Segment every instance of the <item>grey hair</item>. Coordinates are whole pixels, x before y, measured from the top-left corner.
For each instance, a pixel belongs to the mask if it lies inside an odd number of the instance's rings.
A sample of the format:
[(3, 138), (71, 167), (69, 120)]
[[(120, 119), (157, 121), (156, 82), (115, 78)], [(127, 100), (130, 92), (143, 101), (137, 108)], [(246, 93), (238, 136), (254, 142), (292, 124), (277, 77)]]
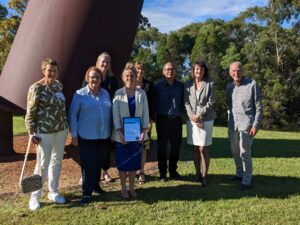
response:
[(243, 69), (242, 63), (239, 61), (234, 61), (236, 62), (232, 62), (230, 65), (229, 70), (231, 70), (231, 67), (236, 64), (237, 65), (242, 68), (240, 69)]

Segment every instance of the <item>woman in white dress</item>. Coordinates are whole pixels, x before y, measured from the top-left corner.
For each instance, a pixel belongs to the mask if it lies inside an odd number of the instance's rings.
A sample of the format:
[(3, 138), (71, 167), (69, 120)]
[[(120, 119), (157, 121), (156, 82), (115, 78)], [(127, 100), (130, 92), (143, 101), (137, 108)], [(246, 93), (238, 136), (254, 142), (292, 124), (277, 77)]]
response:
[(185, 85), (184, 101), (188, 117), (188, 119), (186, 123), (187, 127), (187, 143), (193, 145), (193, 154), (194, 162), (196, 173), (196, 177), (195, 181), (201, 182), (203, 187), (207, 186), (207, 176), (209, 165), (209, 157), (208, 146), (212, 144), (212, 133), (214, 121), (216, 117), (216, 113), (213, 108), (215, 103), (215, 93), (214, 82), (209, 78), (208, 71), (206, 64), (202, 61), (197, 61), (192, 67), (192, 77), (194, 78), (186, 82)]

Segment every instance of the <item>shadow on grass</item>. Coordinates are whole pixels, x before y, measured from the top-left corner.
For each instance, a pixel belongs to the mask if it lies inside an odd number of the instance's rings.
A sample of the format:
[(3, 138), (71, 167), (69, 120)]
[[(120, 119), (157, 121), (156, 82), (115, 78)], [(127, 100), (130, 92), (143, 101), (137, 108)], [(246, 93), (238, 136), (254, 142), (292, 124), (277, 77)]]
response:
[[(295, 157), (300, 157), (300, 140), (290, 140), (268, 139), (254, 139), (252, 147), (252, 158), (279, 157), (286, 158)], [(209, 148), (210, 156), (213, 158), (232, 158), (229, 141), (227, 138), (213, 138), (213, 144)], [(180, 161), (189, 161), (193, 160), (192, 153), (192, 146), (187, 144), (186, 143), (186, 138), (184, 138), (183, 141), (180, 154)]]
[[(281, 199), (289, 197), (291, 195), (300, 193), (300, 179), (295, 177), (279, 177), (258, 175), (253, 177), (253, 181), (254, 189), (243, 191), (239, 190), (240, 183), (227, 180), (228, 175), (209, 175), (209, 185), (205, 188), (201, 187), (199, 183), (183, 184), (178, 184), (177, 186), (157, 187), (152, 187), (145, 189), (141, 189), (139, 193), (140, 197), (139, 199), (149, 204), (152, 204), (159, 201), (169, 201), (178, 200), (189, 201), (200, 200), (205, 201), (225, 199), (239, 199), (245, 197), (277, 198)], [(193, 175), (185, 177), (186, 179), (193, 180)]]
[[(159, 182), (158, 177), (151, 177), (152, 182), (148, 183), (148, 186), (154, 184), (155, 186), (137, 188), (138, 198), (131, 198), (125, 201), (120, 195), (120, 191), (108, 191), (102, 195), (94, 196), (91, 203), (96, 203), (98, 202), (109, 203), (105, 206), (96, 204), (95, 207), (105, 208), (115, 204), (120, 205), (132, 204), (136, 200), (142, 201), (147, 204), (154, 204), (161, 201), (204, 201), (229, 200), (240, 199), (246, 197), (254, 197), (276, 199), (285, 199), (292, 195), (299, 194), (300, 192), (300, 179), (295, 177), (279, 177), (258, 175), (253, 177), (254, 189), (243, 191), (238, 190), (240, 183), (227, 180), (228, 175), (209, 175), (209, 185), (205, 188), (201, 187), (199, 183), (192, 182), (174, 181), (171, 180), (164, 183)], [(70, 201), (68, 204), (56, 207), (65, 207), (69, 208), (78, 207), (84, 207), (79, 203), (81, 196), (77, 196), (73, 193), (67, 193), (66, 196)], [(192, 181), (194, 176), (192, 174), (184, 177), (184, 181)]]

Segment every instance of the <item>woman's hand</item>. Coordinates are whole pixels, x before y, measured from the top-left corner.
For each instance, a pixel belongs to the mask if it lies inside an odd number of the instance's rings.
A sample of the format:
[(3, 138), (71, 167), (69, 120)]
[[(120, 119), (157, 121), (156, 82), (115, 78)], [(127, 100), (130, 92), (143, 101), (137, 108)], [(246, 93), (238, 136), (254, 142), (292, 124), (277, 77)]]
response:
[(202, 118), (198, 115), (192, 115), (190, 118), (192, 122), (197, 123), (202, 123)]
[(204, 128), (204, 125), (202, 121), (200, 122), (196, 122), (197, 127), (200, 128)]
[(197, 115), (193, 115), (189, 117), (191, 118), (190, 119), (191, 121), (196, 123)]
[(149, 122), (149, 123), (147, 132), (151, 133), (152, 127), (152, 121)]
[(139, 142), (140, 140), (141, 144), (144, 140), (145, 132), (142, 132), (140, 136)]
[(122, 144), (126, 144), (124, 136), (120, 128), (118, 131), (117, 129), (118, 136), (119, 134), (120, 141)]
[(40, 143), (41, 139), (39, 136), (34, 133), (34, 129), (33, 128), (29, 128), (28, 132), (29, 136), (29, 139), (30, 137), (32, 143), (38, 145)]
[(143, 130), (143, 131), (140, 136), (140, 140), (138, 141), (143, 142), (144, 140), (145, 134), (148, 130), (148, 128), (144, 129)]
[(73, 146), (77, 147), (78, 145), (78, 138), (72, 138), (72, 141), (71, 142)]
[(30, 136), (32, 143), (38, 145), (40, 143), (41, 139), (39, 136), (35, 135), (30, 135)]

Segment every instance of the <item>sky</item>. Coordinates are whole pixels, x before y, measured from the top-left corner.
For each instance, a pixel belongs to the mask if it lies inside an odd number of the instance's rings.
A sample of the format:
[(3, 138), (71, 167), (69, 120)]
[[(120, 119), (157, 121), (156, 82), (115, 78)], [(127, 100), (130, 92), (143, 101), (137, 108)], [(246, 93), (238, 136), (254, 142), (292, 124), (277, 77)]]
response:
[[(160, 32), (165, 33), (176, 30), (180, 28), (193, 22), (203, 22), (210, 18), (216, 19), (218, 18), (227, 21), (232, 19), (236, 16), (241, 12), (250, 7), (257, 6), (264, 6), (268, 4), (268, 0), (144, 0), (144, 6), (143, 4), (142, 14), (148, 18), (152, 26), (158, 28)], [(5, 4), (8, 0), (0, 0), (0, 2)]]
[(147, 17), (152, 26), (158, 28), (160, 32), (165, 33), (176, 30), (189, 24), (193, 22), (203, 22), (210, 18), (216, 19), (218, 18), (227, 21), (232, 19), (236, 16), (241, 12), (250, 7), (257, 6), (266, 6), (269, 0), (144, 0), (144, 3), (142, 11), (143, 16)]

